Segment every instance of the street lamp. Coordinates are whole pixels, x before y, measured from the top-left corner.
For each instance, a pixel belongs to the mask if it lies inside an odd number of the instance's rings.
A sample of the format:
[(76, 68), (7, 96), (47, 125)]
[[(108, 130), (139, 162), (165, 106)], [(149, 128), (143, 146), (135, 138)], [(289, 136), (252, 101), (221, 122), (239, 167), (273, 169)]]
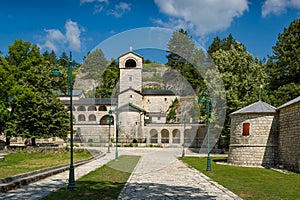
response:
[(182, 152), (182, 159), (185, 155), (185, 136), (186, 122), (186, 112), (184, 115), (184, 124), (183, 137)]
[[(72, 52), (70, 52), (70, 56), (68, 61), (63, 58), (68, 64), (68, 76), (69, 86), (69, 90), (68, 94), (70, 98), (70, 108), (69, 106), (70, 112), (70, 159), (69, 178), (68, 187), (66, 187), (70, 190), (74, 190), (76, 189), (75, 182), (75, 177), (73, 159), (73, 124), (72, 99), (73, 94), (72, 77), (72, 63), (71, 65), (72, 59)], [(58, 68), (54, 68), (52, 74), (53, 75), (59, 77), (61, 74)]]
[(107, 153), (110, 153), (110, 128), (112, 120), (113, 120), (112, 115), (112, 111), (110, 108), (109, 113), (109, 115), (108, 120), (107, 120), (109, 124), (108, 139), (108, 149)]
[(116, 124), (115, 122), (116, 126), (116, 144), (115, 159), (117, 162), (118, 158), (118, 114), (117, 109), (118, 109), (117, 107), (115, 112), (116, 116)]
[(205, 100), (206, 111), (206, 115), (207, 133), (207, 166), (206, 171), (210, 172), (211, 170), (211, 166), (210, 149), (210, 103), (214, 104), (217, 101), (213, 98), (214, 99), (210, 99), (210, 95), (208, 89), (205, 94), (206, 95), (200, 95), (198, 102), (200, 103), (204, 103)]

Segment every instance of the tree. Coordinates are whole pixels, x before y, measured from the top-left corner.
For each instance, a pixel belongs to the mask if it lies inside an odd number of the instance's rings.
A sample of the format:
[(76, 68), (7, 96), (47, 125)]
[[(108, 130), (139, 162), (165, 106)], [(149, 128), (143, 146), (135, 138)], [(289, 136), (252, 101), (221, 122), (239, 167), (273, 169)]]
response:
[(110, 98), (111, 97), (116, 86), (119, 80), (120, 73), (119, 72), (119, 63), (114, 60), (112, 60), (112, 61), (104, 71), (101, 77), (100, 85), (96, 88), (96, 97)]
[[(257, 101), (262, 97), (262, 100), (269, 101), (267, 97), (267, 91), (263, 90), (261, 92), (261, 85), (267, 88), (268, 84), (268, 78), (267, 74), (265, 70), (265, 64), (260, 64), (258, 60), (253, 58), (252, 54), (246, 52), (244, 46), (236, 41), (234, 45), (231, 45), (231, 49), (227, 50), (220, 49), (212, 53), (212, 57), (222, 77), (224, 84), (226, 93), (227, 105), (226, 111), (227, 115), (239, 109)], [(223, 129), (223, 134), (229, 137), (229, 117), (227, 117), (225, 124), (225, 129)]]
[(44, 59), (48, 61), (52, 64), (54, 65), (57, 64), (57, 58), (55, 52), (52, 50), (50, 53), (47, 51), (46, 50), (43, 54)]
[(209, 46), (208, 51), (208, 52), (211, 57), (213, 53), (221, 49), (226, 51), (229, 50), (230, 50), (232, 45), (237, 48), (238, 46), (236, 45), (242, 45), (245, 50), (246, 50), (245, 46), (244, 45), (237, 42), (236, 39), (234, 39), (231, 33), (228, 35), (229, 36), (222, 39), (221, 40), (218, 36), (214, 38), (214, 39), (211, 45)]
[(167, 111), (166, 121), (169, 123), (172, 122), (176, 122), (176, 111), (180, 106), (178, 98), (176, 97), (172, 102), (172, 103), (169, 107)]
[(190, 84), (196, 93), (201, 89), (205, 88), (204, 81), (197, 67), (192, 65), (197, 63), (194, 62), (202, 61), (204, 54), (203, 50), (196, 49), (194, 42), (187, 32), (182, 29), (178, 30), (180, 31), (175, 31), (172, 36), (168, 44), (168, 54), (167, 56), (168, 62), (165, 64), (169, 66), (173, 69), (179, 72)]
[(84, 61), (81, 67), (81, 71), (86, 74), (85, 79), (92, 79), (96, 81), (96, 83), (99, 83), (99, 81), (101, 78), (102, 73), (106, 67), (108, 63), (101, 49), (97, 49), (92, 52), (89, 53), (84, 60)]
[(14, 83), (14, 82), (9, 74), (5, 69), (6, 69), (8, 64), (6, 60), (1, 56), (0, 57), (0, 103), (0, 114), (1, 112), (0, 119), (0, 135), (6, 128), (6, 124), (9, 117), (9, 107), (10, 101), (9, 103), (10, 97), (10, 88)]
[(11, 108), (10, 117), (7, 123), (7, 136), (19, 136), (25, 138), (37, 138), (57, 136), (62, 138), (66, 137), (68, 128), (68, 113), (63, 104), (59, 100), (53, 90), (53, 79), (51, 75), (54, 66), (49, 62), (44, 60), (43, 56), (40, 54), (37, 46), (21, 40), (17, 40), (12, 46), (9, 46), (8, 56), (6, 57), (7, 65), (5, 65), (5, 69), (14, 80), (16, 84), (12, 84), (9, 89), (9, 93), (13, 98), (10, 104)]
[(284, 31), (278, 35), (278, 38), (275, 46), (272, 47), (273, 51), (273, 55), (269, 56), (269, 59), (267, 63), (267, 69), (270, 80), (270, 91), (272, 91), (273, 101), (275, 106), (278, 106), (300, 95), (300, 90), (296, 89), (300, 87), (300, 30), (300, 19), (296, 19), (291, 22), (288, 28), (284, 28)]

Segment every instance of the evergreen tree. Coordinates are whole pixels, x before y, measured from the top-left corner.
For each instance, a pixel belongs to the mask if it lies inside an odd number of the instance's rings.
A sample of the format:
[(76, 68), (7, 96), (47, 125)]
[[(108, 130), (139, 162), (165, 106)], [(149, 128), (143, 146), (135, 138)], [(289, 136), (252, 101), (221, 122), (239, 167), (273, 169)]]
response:
[(197, 67), (200, 66), (193, 66), (193, 64), (201, 64), (199, 61), (203, 60), (204, 52), (196, 48), (194, 42), (187, 32), (182, 29), (178, 30), (180, 31), (175, 31), (172, 36), (168, 44), (168, 53), (167, 57), (168, 61), (166, 65), (179, 72), (190, 84), (196, 93), (201, 89), (205, 88), (204, 81)]
[(96, 92), (96, 97), (108, 98), (112, 97), (113, 92), (116, 87), (119, 80), (120, 73), (119, 72), (119, 63), (114, 60), (112, 60), (112, 61), (104, 71), (101, 77), (100, 85), (97, 87)]
[(300, 41), (300, 19), (296, 19), (291, 22), (288, 28), (284, 28), (284, 31), (278, 35), (278, 38), (275, 46), (272, 47), (273, 51), (273, 55), (269, 56), (269, 59), (267, 63), (267, 68), (268, 74), (270, 78), (270, 89), (273, 101), (275, 106), (279, 106), (292, 99), (300, 95)]
[(81, 67), (81, 71), (86, 74), (85, 79), (92, 79), (96, 81), (96, 83), (99, 83), (101, 76), (102, 73), (106, 67), (108, 63), (102, 51), (103, 50), (97, 49), (92, 52), (89, 53), (84, 60), (84, 61)]
[(230, 50), (232, 45), (237, 48), (238, 46), (236, 45), (242, 45), (245, 50), (247, 50), (246, 49), (244, 45), (237, 42), (233, 37), (231, 33), (229, 35), (221, 40), (218, 36), (214, 38), (214, 39), (211, 45), (209, 46), (208, 51), (208, 52), (211, 57), (213, 53), (221, 49), (224, 50)]
[(55, 52), (52, 50), (50, 53), (47, 51), (46, 50), (43, 54), (44, 59), (48, 61), (52, 64), (54, 65), (57, 64), (57, 58)]

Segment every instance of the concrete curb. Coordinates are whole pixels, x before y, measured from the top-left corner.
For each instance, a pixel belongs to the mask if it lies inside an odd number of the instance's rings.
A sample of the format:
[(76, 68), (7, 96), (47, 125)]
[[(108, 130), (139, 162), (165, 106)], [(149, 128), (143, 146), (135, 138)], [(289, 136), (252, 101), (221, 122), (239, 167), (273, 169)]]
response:
[[(69, 164), (62, 164), (64, 165), (53, 166), (55, 167), (46, 168), (26, 173), (2, 179), (0, 179), (0, 193), (5, 193), (10, 190), (16, 189), (29, 184), (40, 180), (53, 175), (69, 170)], [(74, 167), (76, 167), (87, 163), (97, 159), (101, 157), (105, 156), (104, 152), (99, 154), (95, 155), (92, 157), (85, 160), (79, 161), (74, 163)]]

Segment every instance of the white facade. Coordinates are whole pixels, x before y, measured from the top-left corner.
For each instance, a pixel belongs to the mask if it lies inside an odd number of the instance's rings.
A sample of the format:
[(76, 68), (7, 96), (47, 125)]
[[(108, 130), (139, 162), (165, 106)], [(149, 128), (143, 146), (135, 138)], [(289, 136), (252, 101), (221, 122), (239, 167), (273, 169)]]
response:
[[(86, 142), (103, 142), (108, 141), (109, 133), (112, 143), (116, 138), (118, 133), (119, 142), (131, 142), (135, 140), (147, 144), (151, 143), (165, 145), (181, 145), (187, 141), (191, 142), (193, 139), (198, 137), (199, 124), (194, 124), (188, 123), (184, 125), (181, 121), (174, 124), (166, 123), (166, 116), (169, 107), (175, 98), (181, 99), (169, 90), (143, 90), (142, 76), (143, 64), (143, 57), (131, 51), (119, 57), (120, 78), (118, 95), (117, 99), (103, 100), (99, 99), (94, 101), (94, 105), (87, 105), (87, 102), (84, 98), (73, 103), (74, 105), (73, 111), (75, 122), (74, 129), (78, 130), (82, 139)], [(110, 108), (112, 111), (113, 122), (110, 126), (107, 121)], [(203, 139), (202, 134), (198, 141)], [(187, 140), (186, 136), (193, 137)], [(188, 118), (187, 122), (191, 121)], [(195, 131), (195, 134), (190, 133)]]

